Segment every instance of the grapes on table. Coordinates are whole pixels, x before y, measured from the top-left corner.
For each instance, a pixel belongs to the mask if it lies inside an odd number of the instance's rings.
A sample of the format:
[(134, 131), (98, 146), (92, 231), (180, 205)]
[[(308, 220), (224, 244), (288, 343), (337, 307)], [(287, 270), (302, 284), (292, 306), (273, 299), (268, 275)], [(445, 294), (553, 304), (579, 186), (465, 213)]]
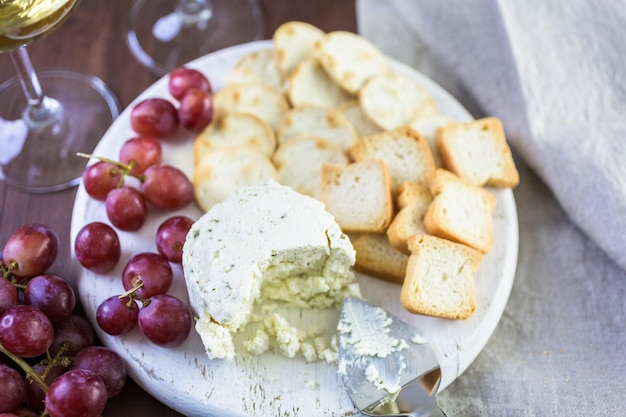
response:
[(208, 79), (200, 71), (183, 66), (175, 69), (169, 74), (168, 87), (169, 92), (175, 99), (180, 101), (190, 89), (197, 89), (212, 94), (212, 88)]
[(0, 385), (3, 389), (0, 389), (0, 412), (10, 412), (15, 410), (23, 404), (26, 400), (26, 383), (18, 371), (4, 364), (0, 364)]
[(177, 130), (179, 122), (176, 107), (169, 101), (162, 98), (148, 98), (138, 103), (132, 108), (130, 116), (131, 126), (134, 131), (140, 135), (153, 136), (159, 138), (165, 138), (171, 135)]
[(191, 325), (191, 317), (187, 305), (177, 298), (169, 295), (156, 295), (147, 300), (147, 305), (140, 309), (138, 319), (139, 327), (141, 331), (149, 340), (158, 345), (166, 347), (174, 347), (179, 345), (185, 341), (190, 331)]
[(4, 263), (10, 270), (12, 274), (21, 277), (31, 277), (45, 272), (53, 263), (57, 257), (59, 245), (59, 240), (57, 234), (50, 228), (44, 225), (38, 224), (28, 224), (19, 228), (11, 234), (4, 247), (2, 253)]
[(145, 299), (160, 294), (165, 294), (171, 286), (173, 279), (173, 271), (167, 259), (156, 253), (145, 252), (132, 256), (127, 263), (122, 273), (122, 281), (124, 289), (127, 290), (137, 287), (135, 294)]
[(106, 197), (105, 204), (107, 216), (113, 225), (119, 229), (125, 231), (131, 231), (138, 230), (144, 223), (148, 214), (148, 210), (147, 205), (143, 196), (136, 188), (129, 186), (123, 186), (123, 187), (111, 190)]
[(94, 334), (93, 329), (87, 319), (78, 315), (74, 314), (66, 319), (54, 325), (54, 330), (55, 334), (52, 343), (49, 348), (49, 355), (56, 356), (60, 353), (62, 348), (64, 348), (62, 353), (66, 356), (74, 356), (82, 349), (94, 343)]
[(167, 219), (160, 224), (157, 230), (155, 239), (158, 252), (172, 263), (182, 264), (182, 251), (186, 236), (194, 222), (193, 219), (186, 216), (174, 216)]
[(18, 301), (18, 293), (16, 288), (9, 280), (0, 278), (0, 316), (8, 309), (16, 305)]
[(110, 191), (120, 186), (123, 178), (123, 170), (116, 166), (106, 161), (99, 161), (87, 166), (83, 172), (82, 180), (85, 190), (89, 196), (97, 200), (104, 201)]
[(76, 235), (74, 248), (76, 256), (81, 265), (90, 270), (99, 273), (106, 273), (113, 269), (117, 264), (121, 256), (121, 245), (116, 231), (110, 226), (105, 223), (99, 222), (94, 222), (84, 225)]
[(54, 336), (54, 332), (52, 324), (42, 311), (28, 305), (17, 305), (4, 312), (0, 318), (0, 343), (7, 350), (13, 354), (25, 358), (32, 358), (44, 354), (52, 343)]
[(212, 95), (205, 91), (197, 89), (189, 89), (180, 100), (178, 111), (178, 118), (181, 125), (191, 131), (197, 132), (202, 130), (212, 122), (214, 112)]
[(140, 190), (150, 204), (156, 208), (165, 211), (173, 211), (184, 207), (193, 200), (193, 187), (187, 176), (179, 169), (170, 165), (155, 164), (149, 167), (144, 174), (145, 178), (140, 187)]
[(108, 298), (99, 305), (96, 312), (96, 320), (99, 327), (108, 334), (113, 335), (120, 335), (128, 332), (136, 326), (138, 319), (139, 307), (134, 299), (129, 296), (119, 296), (115, 295)]
[(127, 377), (127, 370), (121, 357), (115, 352), (108, 348), (97, 346), (90, 346), (81, 350), (73, 359), (71, 369), (83, 369), (91, 371), (100, 376), (105, 385), (108, 399), (121, 392)]
[(107, 398), (107, 394), (106, 387), (101, 377), (92, 371), (83, 369), (75, 369), (67, 372), (58, 377), (50, 386), (46, 395), (45, 402), (45, 407), (47, 412), (50, 417), (96, 417), (100, 415), (106, 406)]
[(76, 297), (73, 289), (67, 281), (57, 275), (51, 274), (42, 274), (29, 280), (24, 291), (24, 299), (25, 303), (38, 309), (46, 315), (52, 323), (58, 322), (69, 317), (74, 310), (76, 303)]
[(119, 162), (132, 166), (128, 174), (135, 175), (142, 175), (148, 167), (161, 162), (162, 158), (162, 148), (161, 144), (155, 137), (151, 136), (140, 135), (127, 140), (122, 146), (119, 153)]

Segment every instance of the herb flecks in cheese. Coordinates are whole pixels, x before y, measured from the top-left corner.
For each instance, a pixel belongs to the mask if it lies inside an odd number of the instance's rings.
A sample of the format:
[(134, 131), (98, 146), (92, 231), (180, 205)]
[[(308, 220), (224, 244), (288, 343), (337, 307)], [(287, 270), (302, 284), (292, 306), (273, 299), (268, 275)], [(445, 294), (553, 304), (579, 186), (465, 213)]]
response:
[[(195, 223), (188, 234), (183, 251), (183, 266), (191, 305), (197, 317), (196, 326), (210, 358), (234, 358), (236, 350), (232, 336), (252, 321), (260, 329), (245, 341), (243, 348), (257, 355), (272, 347), (285, 356), (292, 357), (299, 352), (309, 358), (332, 358), (332, 352), (320, 351), (306, 331), (295, 327), (274, 311), (262, 309), (257, 306), (272, 303), (299, 309), (329, 309), (340, 305), (344, 298), (359, 294), (358, 286), (354, 283), (351, 268), (355, 260), (355, 252), (349, 240), (320, 202), (273, 181), (240, 188), (226, 200), (214, 206)], [(315, 347), (315, 356), (311, 353), (310, 345)]]

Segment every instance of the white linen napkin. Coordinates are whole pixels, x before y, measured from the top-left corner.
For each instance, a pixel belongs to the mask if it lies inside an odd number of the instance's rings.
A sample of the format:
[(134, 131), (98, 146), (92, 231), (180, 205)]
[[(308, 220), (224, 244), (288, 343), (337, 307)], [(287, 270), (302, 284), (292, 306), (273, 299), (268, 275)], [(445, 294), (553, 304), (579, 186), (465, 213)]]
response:
[(424, 72), (451, 92), (477, 117), (492, 115), (502, 119), (512, 149), (548, 184), (570, 218), (598, 244), (618, 264), (626, 270), (626, 3), (622, 0), (556, 0), (534, 1), (496, 0), (357, 0), (358, 31), (379, 47), (383, 52)]

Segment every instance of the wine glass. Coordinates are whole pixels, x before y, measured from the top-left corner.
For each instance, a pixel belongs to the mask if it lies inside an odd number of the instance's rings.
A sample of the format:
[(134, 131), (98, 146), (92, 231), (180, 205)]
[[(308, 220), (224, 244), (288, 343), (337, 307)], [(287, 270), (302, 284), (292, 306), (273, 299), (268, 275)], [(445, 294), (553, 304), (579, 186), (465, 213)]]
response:
[(126, 41), (131, 51), (139, 61), (157, 75), (163, 75), (175, 68), (208, 53), (228, 46), (260, 39), (264, 36), (265, 25), (260, 8), (256, 0), (133, 0), (130, 9)]
[(87, 160), (78, 156), (77, 152), (91, 152), (100, 138), (119, 113), (119, 105), (114, 95), (100, 79), (66, 69), (48, 69), (35, 72), (26, 48), (33, 41), (48, 34), (66, 20), (78, 4), (80, 0), (0, 0), (0, 52), (9, 54), (18, 76), (0, 84), (0, 179), (12, 187), (26, 192), (41, 193), (57, 191), (72, 187), (79, 182)]

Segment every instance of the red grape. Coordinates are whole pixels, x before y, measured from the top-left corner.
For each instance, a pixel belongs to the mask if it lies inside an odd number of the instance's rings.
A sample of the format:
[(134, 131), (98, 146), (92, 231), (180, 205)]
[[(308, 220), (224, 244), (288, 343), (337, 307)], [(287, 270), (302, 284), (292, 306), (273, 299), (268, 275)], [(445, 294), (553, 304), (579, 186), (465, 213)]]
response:
[[(26, 400), (29, 408), (38, 413), (42, 413), (45, 408), (45, 394), (41, 387), (30, 377), (26, 377)], [(45, 371), (47, 373), (43, 379), (48, 386), (61, 375), (66, 372), (67, 372), (68, 368), (63, 366), (56, 366), (48, 367), (47, 365), (37, 364), (32, 367), (37, 375), (42, 376)]]
[(28, 224), (19, 228), (10, 236), (5, 245), (3, 251), (3, 259), (5, 263), (11, 270), (14, 275), (22, 277), (30, 277), (44, 273), (55, 261), (58, 253), (59, 241), (58, 237), (52, 229), (46, 226), (39, 224)]
[(156, 235), (156, 243), (159, 253), (170, 261), (179, 264), (182, 262), (182, 250), (188, 232), (194, 222), (191, 218), (184, 216), (175, 216), (165, 220), (158, 228)]
[(132, 128), (135, 132), (141, 135), (152, 136), (159, 138), (163, 138), (174, 133), (178, 126), (178, 120), (177, 111), (173, 104), (166, 99), (158, 98), (149, 98), (135, 105), (131, 111), (130, 119)]
[(10, 412), (14, 411), (26, 401), (26, 383), (20, 374), (14, 369), (4, 364), (0, 364), (0, 385), (3, 389), (0, 389), (0, 412)]
[(129, 165), (132, 163), (134, 164), (133, 168), (129, 171), (130, 174), (135, 175), (140, 175), (151, 165), (161, 162), (162, 154), (162, 147), (160, 142), (155, 138), (151, 136), (138, 136), (128, 140), (123, 144), (119, 154), (119, 158), (120, 162)]
[(83, 184), (88, 195), (97, 200), (104, 201), (108, 193), (119, 186), (122, 181), (122, 170), (119, 168), (107, 162), (99, 161), (86, 167), (82, 176)]
[(168, 165), (157, 164), (149, 167), (145, 172), (145, 180), (142, 182), (140, 190), (147, 200), (151, 204), (158, 209), (168, 211), (180, 209), (190, 203), (193, 199), (193, 187), (190, 181), (182, 171), (175, 167)]
[(191, 316), (187, 307), (181, 300), (169, 295), (156, 295), (148, 300), (149, 304), (140, 309), (139, 316), (139, 326), (142, 332), (149, 340), (158, 345), (168, 347), (172, 347), (180, 345), (187, 337), (190, 331), (191, 325)]
[(212, 121), (214, 112), (212, 95), (210, 93), (196, 89), (190, 89), (181, 99), (178, 111), (178, 118), (182, 126), (189, 130), (197, 132), (203, 129)]
[(105, 273), (113, 269), (117, 264), (121, 256), (121, 248), (119, 239), (114, 229), (110, 226), (104, 223), (98, 222), (93, 222), (84, 226), (77, 234), (74, 247), (76, 256), (81, 265), (88, 269), (98, 273)]
[(69, 348), (63, 352), (63, 356), (74, 356), (82, 349), (93, 344), (94, 340), (94, 332), (89, 322), (83, 316), (73, 315), (54, 325), (54, 330), (55, 334), (52, 342), (49, 348), (49, 352), (51, 356), (56, 356), (59, 352), (64, 342), (69, 342)]
[(59, 276), (51, 274), (44, 274), (32, 278), (27, 284), (24, 294), (24, 302), (40, 310), (54, 323), (63, 320), (70, 316), (74, 309), (76, 304), (76, 299), (74, 291), (68, 282)]
[(158, 294), (165, 294), (170, 287), (173, 280), (173, 272), (169, 263), (166, 258), (158, 254), (146, 252), (133, 256), (127, 263), (122, 274), (122, 281), (125, 289), (129, 290), (135, 286), (140, 279), (144, 285), (134, 293), (143, 298), (148, 298)]
[(128, 231), (138, 230), (144, 223), (147, 217), (147, 205), (143, 196), (135, 187), (125, 186), (124, 187), (115, 189), (109, 192), (106, 199), (106, 211), (108, 218), (114, 226), (121, 230)]
[(46, 352), (53, 340), (54, 336), (54, 332), (52, 324), (45, 314), (33, 307), (28, 305), (17, 305), (7, 310), (0, 318), (0, 342), (7, 350), (16, 355), (26, 358), (36, 357)]
[(127, 371), (124, 362), (118, 354), (108, 348), (97, 346), (91, 346), (83, 349), (73, 358), (71, 369), (84, 369), (92, 371), (102, 378), (106, 388), (108, 399), (119, 393), (123, 388), (127, 375)]
[(11, 307), (15, 306), (18, 301), (18, 293), (16, 287), (8, 280), (0, 277), (0, 315), (5, 311)]
[(107, 395), (105, 384), (97, 374), (91, 371), (82, 369), (71, 370), (58, 377), (50, 386), (45, 399), (46, 410), (50, 417), (96, 417), (103, 411), (106, 405)]
[(98, 307), (96, 313), (96, 320), (100, 328), (109, 335), (118, 335), (123, 334), (129, 331), (136, 325), (138, 318), (139, 308), (136, 302), (128, 297), (112, 296), (102, 302)]
[(200, 72), (194, 69), (184, 67), (180, 67), (173, 70), (169, 75), (168, 88), (171, 95), (177, 100), (181, 100), (188, 90), (194, 88), (210, 93), (212, 92), (211, 84), (207, 78)]

